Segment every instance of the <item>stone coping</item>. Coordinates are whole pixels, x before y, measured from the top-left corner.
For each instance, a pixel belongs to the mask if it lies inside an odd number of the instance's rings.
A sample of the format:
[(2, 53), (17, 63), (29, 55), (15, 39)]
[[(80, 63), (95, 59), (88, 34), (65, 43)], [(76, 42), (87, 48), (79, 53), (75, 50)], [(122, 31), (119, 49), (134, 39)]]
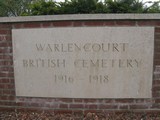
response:
[(0, 17), (0, 23), (4, 23), (21, 22), (28, 22), (45, 21), (67, 21), (76, 20), (74, 21), (83, 20), (149, 20), (147, 19), (152, 20), (159, 20), (160, 18), (160, 14), (69, 14), (67, 15), (51, 15), (35, 16), (27, 16), (21, 17), (23, 16), (17, 17)]

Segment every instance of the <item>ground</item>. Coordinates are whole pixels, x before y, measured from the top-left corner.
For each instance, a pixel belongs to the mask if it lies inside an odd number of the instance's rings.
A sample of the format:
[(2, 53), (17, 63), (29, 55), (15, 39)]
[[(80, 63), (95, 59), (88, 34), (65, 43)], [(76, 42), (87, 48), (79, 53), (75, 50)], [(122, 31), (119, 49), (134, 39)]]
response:
[(156, 112), (157, 113), (135, 113), (131, 112), (117, 113), (88, 113), (85, 115), (81, 115), (63, 114), (56, 114), (53, 112), (33, 112), (29, 111), (25, 112), (21, 112), (9, 111), (10, 112), (4, 111), (6, 112), (0, 112), (0, 120), (160, 120), (160, 113)]

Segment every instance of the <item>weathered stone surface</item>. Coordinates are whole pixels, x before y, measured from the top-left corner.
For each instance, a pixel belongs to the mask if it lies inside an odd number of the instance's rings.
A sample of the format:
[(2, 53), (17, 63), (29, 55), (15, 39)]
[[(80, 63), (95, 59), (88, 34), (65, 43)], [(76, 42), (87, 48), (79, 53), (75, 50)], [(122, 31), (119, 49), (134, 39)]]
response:
[(12, 29), (13, 42), (14, 64), (16, 91), (17, 96), (46, 97), (80, 98), (150, 98), (151, 96), (153, 65), (154, 36), (154, 27), (72, 27), (64, 28), (59, 28), (27, 29)]
[(60, 15), (49, 15), (45, 16), (47, 15), (35, 16), (28, 16), (22, 17), (24, 16), (16, 17), (0, 17), (0, 21), (1, 23), (20, 22), (27, 22), (25, 21), (29, 22), (29, 21), (31, 22), (36, 21), (34, 22), (41, 21), (60, 21), (58, 20), (62, 21), (79, 20), (147, 20), (160, 19), (160, 17), (158, 13), (156, 14), (157, 13), (151, 14), (125, 14), (127, 13), (123, 14), (118, 14), (120, 13), (116, 14), (115, 13), (113, 14), (76, 14)]

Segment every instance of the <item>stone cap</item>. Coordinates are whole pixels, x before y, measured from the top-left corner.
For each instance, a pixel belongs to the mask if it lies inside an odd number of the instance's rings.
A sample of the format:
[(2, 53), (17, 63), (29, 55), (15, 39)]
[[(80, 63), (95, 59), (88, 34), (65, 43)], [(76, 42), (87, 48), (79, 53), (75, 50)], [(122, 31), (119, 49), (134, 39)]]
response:
[(0, 17), (0, 23), (4, 23), (21, 22), (28, 22), (45, 21), (68, 21), (75, 20), (73, 21), (84, 20), (160, 20), (160, 14), (68, 14), (66, 15), (51, 15), (35, 16), (26, 16), (22, 17), (24, 16), (16, 17)]

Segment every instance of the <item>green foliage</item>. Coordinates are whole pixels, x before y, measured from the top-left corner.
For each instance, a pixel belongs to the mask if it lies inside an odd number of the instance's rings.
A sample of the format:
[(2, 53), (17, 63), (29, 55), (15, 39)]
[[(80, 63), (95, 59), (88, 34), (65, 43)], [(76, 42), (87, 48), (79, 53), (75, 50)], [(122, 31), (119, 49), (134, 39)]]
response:
[(107, 0), (105, 1), (106, 3), (110, 13), (142, 13), (143, 11), (143, 3), (136, 0), (113, 0), (115, 1), (111, 0)]
[(79, 13), (77, 14), (84, 13), (103, 13), (101, 12), (105, 13), (107, 12), (106, 8), (105, 8), (103, 3), (102, 2), (98, 2), (98, 0), (74, 0), (68, 1), (66, 0), (65, 2), (61, 2), (60, 5), (60, 13), (63, 14), (74, 14)]
[(28, 7), (30, 3), (31, 5), (31, 0), (0, 0), (0, 16), (18, 16), (25, 12), (28, 12)]
[(37, 0), (39, 1), (34, 1), (30, 6), (30, 11), (31, 15), (46, 15), (57, 14), (58, 8), (56, 4), (56, 2), (49, 0), (50, 1), (41, 0)]
[(144, 3), (139, 0), (106, 0), (103, 2), (101, 2), (97, 0), (65, 0), (65, 2), (56, 2), (52, 0), (0, 0), (0, 16), (16, 16), (23, 15), (21, 16), (30, 15), (44, 15), (63, 14), (83, 14), (90, 13), (88, 14), (97, 13), (160, 13), (160, 1), (158, 2), (154, 2), (150, 7), (146, 6), (146, 3)]
[[(65, 0), (65, 2), (61, 2), (57, 3), (52, 1), (39, 0), (32, 4), (31, 11), (32, 11), (30, 15), (39, 15), (58, 14), (80, 14), (91, 13), (89, 14), (96, 13), (159, 13), (160, 11), (160, 6), (157, 1), (155, 5), (155, 2), (151, 7), (147, 7), (142, 1), (138, 0), (105, 0), (105, 2), (104, 3), (100, 2), (97, 0)], [(51, 7), (44, 7), (44, 4), (49, 4), (47, 5)], [(37, 7), (40, 8), (42, 9), (37, 9)], [(46, 12), (48, 11), (53, 11), (51, 12)]]
[(154, 4), (148, 8), (148, 12), (151, 13), (160, 13), (160, 4), (159, 6), (160, 2), (160, 1), (158, 2), (154, 2)]

